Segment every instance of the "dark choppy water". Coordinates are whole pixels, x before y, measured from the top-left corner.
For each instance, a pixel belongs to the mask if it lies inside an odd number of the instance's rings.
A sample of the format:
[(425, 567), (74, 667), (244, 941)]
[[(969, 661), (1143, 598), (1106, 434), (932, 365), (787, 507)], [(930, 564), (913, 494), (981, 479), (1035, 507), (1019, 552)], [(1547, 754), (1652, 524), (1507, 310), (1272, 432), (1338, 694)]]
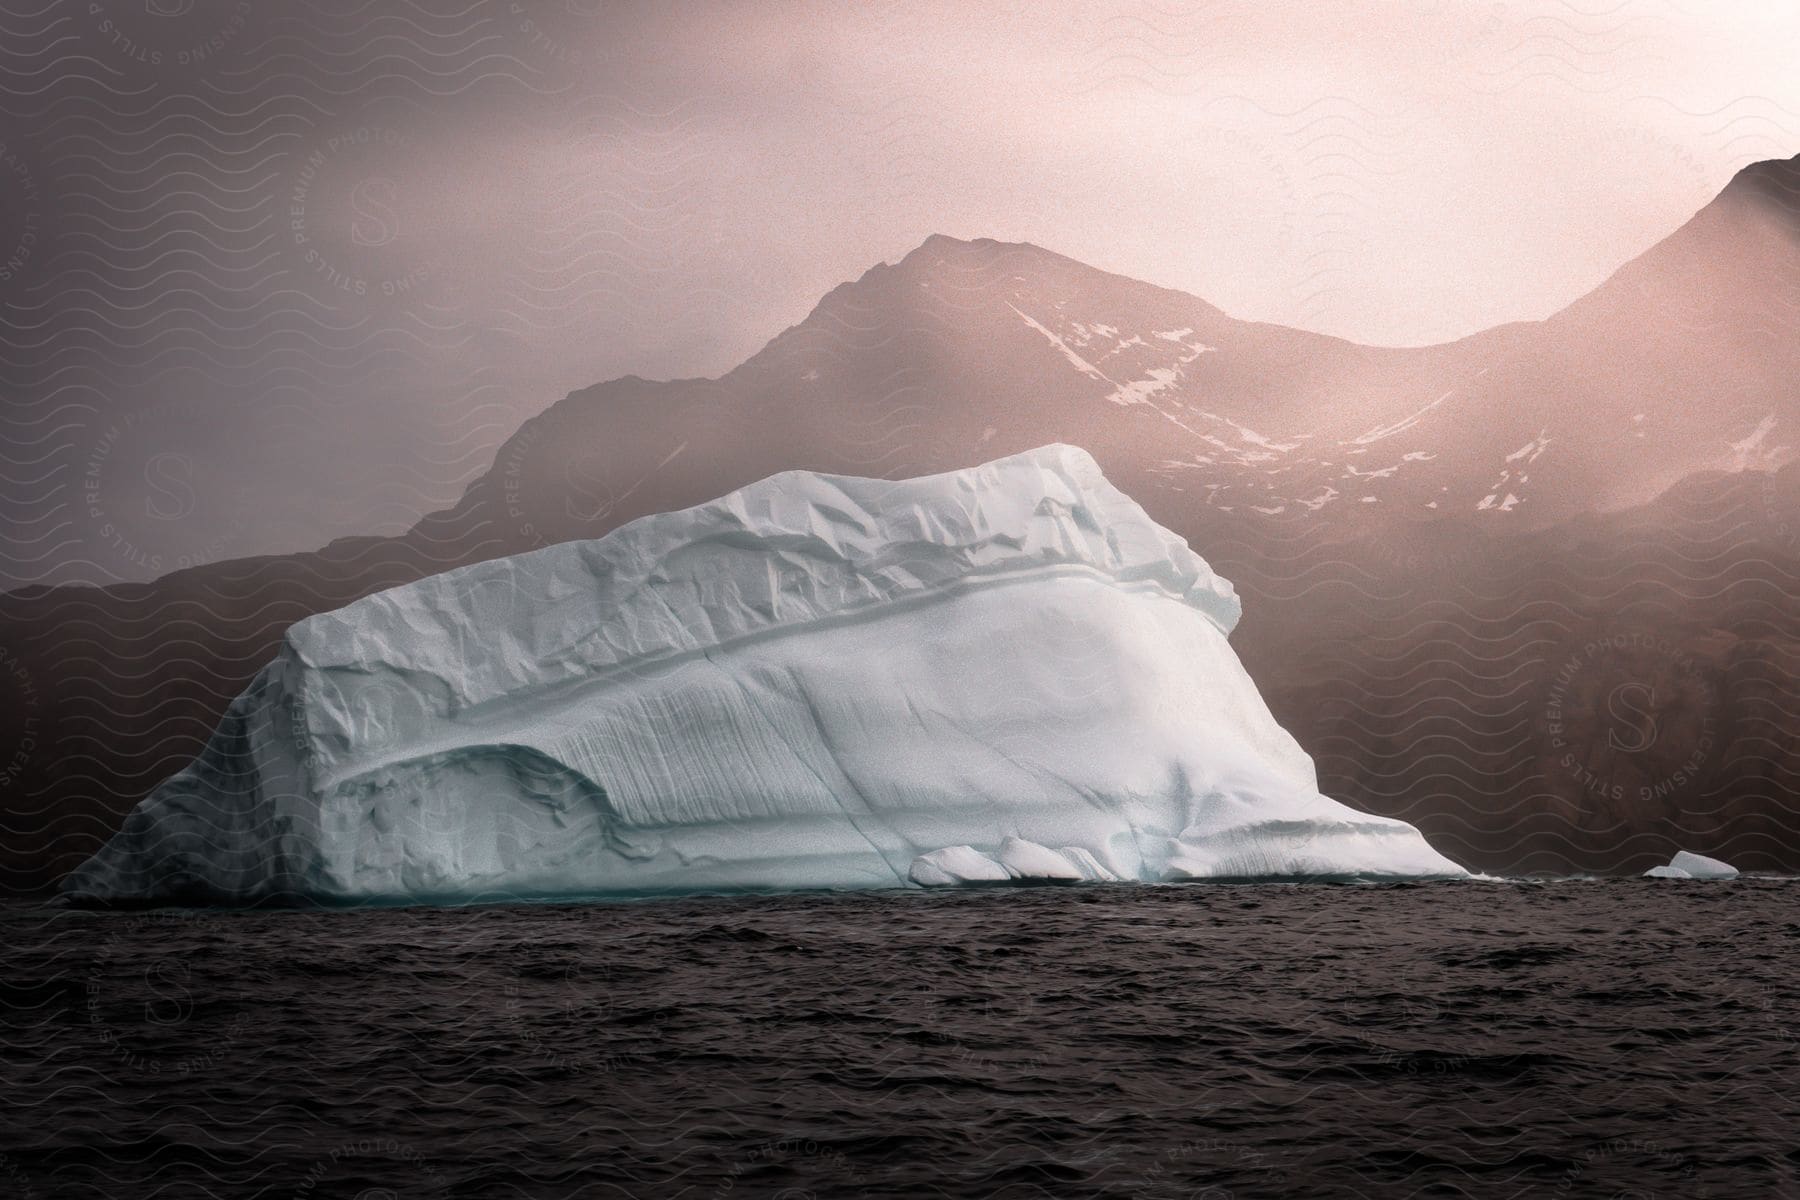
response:
[(20, 1197), (780, 1197), (1800, 1196), (1799, 883), (1770, 880), (1693, 884), (1625, 881), (1380, 887), (1130, 887), (700, 899), (628, 905), (282, 913), (106, 913), (6, 909), (0, 1193)]

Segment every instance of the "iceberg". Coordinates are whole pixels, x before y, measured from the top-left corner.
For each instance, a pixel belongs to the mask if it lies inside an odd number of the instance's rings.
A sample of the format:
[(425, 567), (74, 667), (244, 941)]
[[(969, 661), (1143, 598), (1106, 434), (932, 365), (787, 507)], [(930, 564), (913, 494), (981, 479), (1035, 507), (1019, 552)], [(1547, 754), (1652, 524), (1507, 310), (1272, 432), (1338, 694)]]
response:
[(1658, 878), (1721, 880), (1736, 878), (1739, 874), (1737, 869), (1722, 861), (1686, 851), (1678, 851), (1666, 866), (1654, 867), (1645, 872), (1645, 877)]
[(1011, 882), (1014, 877), (1004, 866), (970, 846), (960, 845), (940, 849), (915, 857), (909, 871), (909, 880), (923, 887), (976, 886), (986, 884)]
[(915, 857), (908, 874), (910, 881), (924, 887), (982, 886), (1000, 883), (1045, 884), (1087, 882), (1116, 882), (1120, 880), (1083, 847), (1070, 846), (1054, 849), (1011, 835), (1004, 838), (993, 858), (968, 845), (948, 847)]
[(788, 471), (687, 510), (642, 517), (599, 539), (569, 542), (428, 577), (297, 622), (191, 764), (152, 790), (104, 847), (63, 881), (66, 896), (92, 902), (422, 902), (775, 889), (940, 886), (1018, 880), (1368, 879), (1467, 876), (1406, 822), (1356, 811), (1320, 794), (1312, 761), (1272, 716), (1227, 641), (1241, 610), (1231, 584), (1109, 482), (1084, 450), (1055, 444), (966, 469), (902, 482)]
[(1050, 883), (1067, 883), (1084, 881), (1087, 876), (1062, 853), (1015, 836), (1008, 836), (1001, 843), (997, 857), (1000, 864), (1014, 880)]

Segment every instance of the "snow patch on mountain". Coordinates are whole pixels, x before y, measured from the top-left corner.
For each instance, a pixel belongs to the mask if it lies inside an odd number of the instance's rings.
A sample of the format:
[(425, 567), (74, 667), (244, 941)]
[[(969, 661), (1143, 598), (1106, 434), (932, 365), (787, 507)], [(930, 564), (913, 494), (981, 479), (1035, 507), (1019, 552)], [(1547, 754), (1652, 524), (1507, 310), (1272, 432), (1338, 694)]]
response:
[(1026, 325), (1040, 333), (1081, 373), (1097, 381), (1116, 386), (1106, 375), (1076, 352), (1064, 339), (1029, 315), (1009, 303), (1008, 307), (1024, 321)]
[(1724, 462), (1728, 470), (1777, 470), (1794, 457), (1793, 446), (1774, 443), (1772, 436), (1780, 422), (1775, 413), (1769, 413), (1742, 439), (1728, 444)]
[(1153, 396), (1174, 386), (1181, 378), (1179, 368), (1152, 368), (1145, 379), (1135, 380), (1118, 387), (1106, 396), (1107, 401), (1120, 405), (1147, 404)]
[(1344, 444), (1365, 447), (1410, 429), (1456, 394), (1456, 389), (1451, 389), (1414, 412), (1396, 421), (1378, 426)]
[(1529, 474), (1522, 469), (1538, 460), (1545, 452), (1553, 440), (1546, 430), (1540, 430), (1539, 434), (1517, 449), (1505, 455), (1497, 477), (1489, 486), (1491, 490), (1474, 506), (1477, 512), (1510, 512), (1524, 502), (1524, 497), (1509, 489), (1508, 484), (1521, 486), (1529, 480)]

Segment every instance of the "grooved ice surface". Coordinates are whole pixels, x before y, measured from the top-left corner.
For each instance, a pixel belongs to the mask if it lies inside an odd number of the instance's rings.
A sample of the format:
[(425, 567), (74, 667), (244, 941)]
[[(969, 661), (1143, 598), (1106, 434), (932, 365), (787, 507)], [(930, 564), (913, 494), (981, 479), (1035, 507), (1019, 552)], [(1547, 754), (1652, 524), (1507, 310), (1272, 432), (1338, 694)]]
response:
[(796, 472), (779, 474), (692, 509), (642, 518), (607, 535), (443, 573), (298, 622), (192, 764), (149, 794), (112, 841), (65, 882), (67, 892), (92, 898), (405, 899), (638, 894), (718, 889), (900, 886), (919, 856), (959, 845), (998, 859), (1009, 837), (1053, 848), (1080, 874), (1135, 879), (1463, 875), (1405, 823), (1354, 811), (1319, 794), (1311, 761), (1274, 721), (1226, 640), (1240, 612), (1231, 584), (1108, 482), (1085, 451), (1054, 444), (963, 471), (897, 482)]

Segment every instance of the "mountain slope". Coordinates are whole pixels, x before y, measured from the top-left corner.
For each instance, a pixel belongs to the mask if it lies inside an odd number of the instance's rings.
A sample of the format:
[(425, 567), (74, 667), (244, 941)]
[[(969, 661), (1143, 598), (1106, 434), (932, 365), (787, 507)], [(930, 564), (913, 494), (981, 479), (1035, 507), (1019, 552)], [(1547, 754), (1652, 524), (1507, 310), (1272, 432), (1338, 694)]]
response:
[[(809, 317), (721, 380), (652, 385), (630, 379), (572, 395), (522, 430), (458, 509), (505, 528), (521, 509), (550, 541), (579, 534), (597, 509), (622, 503), (633, 513), (689, 502), (788, 465), (899, 476), (949, 468), (1057, 439), (1084, 445), (1161, 516), (1188, 527), (1223, 513), (1311, 513), (1340, 523), (1367, 524), (1361, 505), (1416, 518), (1477, 511), (1502, 529), (1549, 524), (1592, 509), (1643, 503), (1691, 472), (1739, 466), (1776, 467), (1793, 457), (1800, 416), (1800, 202), (1800, 159), (1748, 168), (1705, 211), (1573, 306), (1544, 322), (1504, 326), (1447, 346), (1379, 350), (1282, 327), (1239, 321), (1193, 297), (1104, 273), (1033, 246), (934, 237), (903, 259), (832, 291)], [(592, 502), (567, 503), (568, 490), (588, 493)]]

